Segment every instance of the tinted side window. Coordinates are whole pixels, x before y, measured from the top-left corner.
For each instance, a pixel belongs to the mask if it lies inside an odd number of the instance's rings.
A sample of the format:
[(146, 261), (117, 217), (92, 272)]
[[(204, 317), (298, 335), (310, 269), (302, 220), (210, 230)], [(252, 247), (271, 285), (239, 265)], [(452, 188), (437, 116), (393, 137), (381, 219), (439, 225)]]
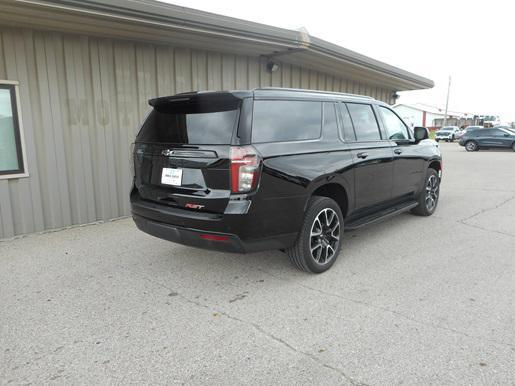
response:
[(346, 103), (353, 123), (356, 135), (358, 141), (372, 141), (381, 139), (378, 124), (371, 105), (366, 104)]
[(504, 136), (504, 134), (507, 134), (503, 131), (498, 129), (493, 129), (495, 130), (490, 130), (492, 131), (492, 135), (497, 137)]
[(386, 130), (388, 139), (397, 140), (405, 140), (409, 139), (407, 128), (404, 123), (400, 120), (398, 116), (389, 109), (380, 105), (380, 109), (383, 120), (384, 126)]
[(262, 100), (256, 100), (254, 104), (252, 131), (252, 142), (271, 142), (292, 141), (314, 139), (319, 138), (321, 134), (322, 114), (322, 102), (300, 101)]

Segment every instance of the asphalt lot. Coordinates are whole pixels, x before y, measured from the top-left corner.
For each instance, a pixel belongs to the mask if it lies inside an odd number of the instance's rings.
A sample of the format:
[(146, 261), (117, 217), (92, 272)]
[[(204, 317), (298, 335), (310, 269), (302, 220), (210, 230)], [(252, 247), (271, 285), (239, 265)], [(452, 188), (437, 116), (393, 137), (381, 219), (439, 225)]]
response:
[(0, 244), (0, 383), (83, 383), (292, 384), (515, 384), (515, 153), (508, 151), (482, 151), (470, 154), (456, 144), (441, 143), (444, 154), (444, 178), (439, 206), (434, 216), (425, 219), (408, 214), (347, 234), (342, 255), (330, 271), (319, 276), (297, 272), (281, 252), (234, 255), (186, 248), (139, 233), (130, 219), (26, 237)]

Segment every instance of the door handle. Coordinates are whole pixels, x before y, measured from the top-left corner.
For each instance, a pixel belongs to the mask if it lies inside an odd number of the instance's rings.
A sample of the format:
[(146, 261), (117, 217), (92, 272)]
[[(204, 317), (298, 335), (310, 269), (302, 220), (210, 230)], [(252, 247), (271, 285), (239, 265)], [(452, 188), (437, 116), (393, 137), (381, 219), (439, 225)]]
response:
[(361, 152), (357, 154), (357, 157), (360, 158), (364, 159), (368, 157), (368, 153), (364, 152)]
[(398, 155), (402, 153), (402, 149), (398, 149), (398, 148), (394, 150), (394, 153)]

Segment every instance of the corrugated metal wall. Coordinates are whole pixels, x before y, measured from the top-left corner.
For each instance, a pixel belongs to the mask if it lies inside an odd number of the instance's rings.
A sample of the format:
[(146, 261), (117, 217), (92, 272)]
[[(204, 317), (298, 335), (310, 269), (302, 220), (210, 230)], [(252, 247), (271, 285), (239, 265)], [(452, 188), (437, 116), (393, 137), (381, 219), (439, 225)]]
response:
[(11, 180), (0, 180), (0, 239), (21, 234), (114, 218), (129, 214), (128, 194), (130, 189), (129, 148), (141, 121), (148, 109), (147, 99), (192, 90), (244, 89), (265, 86), (293, 87), (347, 92), (370, 95), (378, 99), (391, 103), (392, 90), (381, 89), (287, 64), (282, 65), (280, 71), (270, 74), (265, 69), (265, 63), (258, 57), (240, 56), (150, 44), (0, 27), (0, 79), (19, 81), (20, 99), (30, 177)]

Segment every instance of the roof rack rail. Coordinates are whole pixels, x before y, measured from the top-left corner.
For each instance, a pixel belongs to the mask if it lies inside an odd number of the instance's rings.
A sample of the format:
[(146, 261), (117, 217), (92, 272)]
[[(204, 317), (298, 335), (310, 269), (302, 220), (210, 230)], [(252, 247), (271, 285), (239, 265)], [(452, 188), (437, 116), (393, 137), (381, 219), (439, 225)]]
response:
[(270, 87), (260, 87), (253, 89), (256, 90), (272, 90), (281, 91), (302, 92), (306, 92), (324, 94), (330, 94), (344, 96), (354, 97), (375, 100), (373, 97), (364, 95), (355, 94), (338, 92), (330, 91), (317, 90), (305, 89), (292, 88)]

